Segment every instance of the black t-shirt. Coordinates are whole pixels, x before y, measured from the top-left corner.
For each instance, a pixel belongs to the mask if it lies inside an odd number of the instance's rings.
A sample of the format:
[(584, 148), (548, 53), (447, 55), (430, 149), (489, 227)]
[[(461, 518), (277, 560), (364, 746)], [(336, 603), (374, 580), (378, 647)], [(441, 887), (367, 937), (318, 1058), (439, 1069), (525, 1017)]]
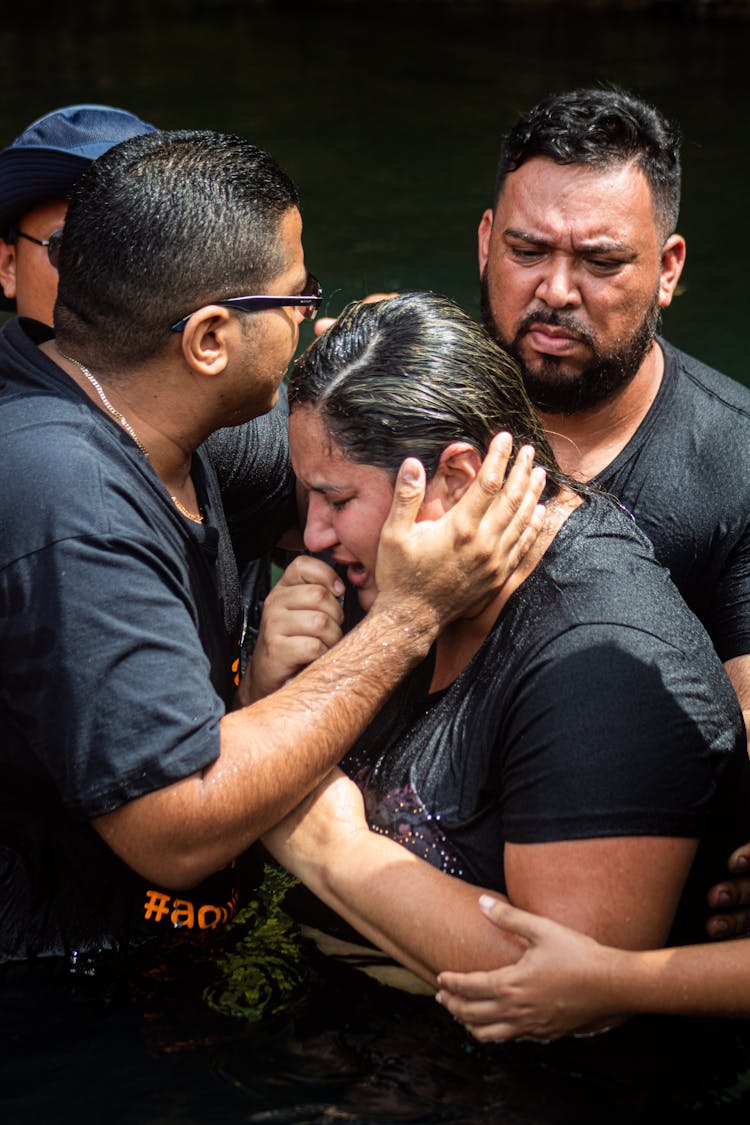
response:
[(503, 842), (524, 844), (582, 838), (642, 835), (701, 837), (704, 842), (684, 904), (694, 927), (705, 914), (704, 895), (709, 879), (722, 873), (729, 851), (746, 837), (750, 774), (738, 704), (725, 673), (702, 628), (684, 604), (633, 521), (602, 496), (593, 495), (570, 516), (533, 572), (509, 599), (479, 652), (448, 689), (430, 695), (433, 660), (424, 661), (404, 682), (344, 760), (344, 767), (363, 789), (369, 823), (449, 874), (504, 891)]
[(615, 459), (592, 483), (617, 497), (634, 515), (638, 524), (653, 543), (657, 559), (667, 566), (681, 595), (703, 623), (723, 661), (750, 653), (750, 390), (660, 340), (665, 356), (664, 376), (657, 397), (632, 439)]
[[(117, 945), (176, 928), (213, 929), (235, 913), (240, 892), (258, 876), (258, 859), (249, 854), (193, 892), (173, 896), (138, 879), (102, 842), (88, 821), (209, 765), (219, 754), (219, 722), (232, 696), (237, 677), (241, 618), (238, 577), (214, 470), (203, 449), (194, 455), (192, 473), (205, 521), (201, 526), (181, 516), (149, 463), (127, 434), (34, 345), (44, 335), (35, 323), (12, 320), (0, 332), (0, 485), (3, 513), (0, 570), (0, 959)], [(274, 473), (280, 451), (255, 444), (254, 453), (261, 481)]]

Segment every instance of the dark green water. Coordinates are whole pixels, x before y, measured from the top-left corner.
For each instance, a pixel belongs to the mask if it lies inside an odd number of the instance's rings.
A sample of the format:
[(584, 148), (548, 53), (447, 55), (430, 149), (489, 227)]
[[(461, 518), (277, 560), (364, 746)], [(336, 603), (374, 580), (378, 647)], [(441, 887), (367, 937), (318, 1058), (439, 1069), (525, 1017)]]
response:
[[(750, 378), (745, 352), (745, 267), (750, 251), (745, 205), (750, 169), (748, 135), (750, 20), (700, 22), (669, 16), (584, 10), (564, 4), (434, 3), (331, 3), (177, 2), (133, 0), (126, 6), (109, 1), (67, 2), (62, 16), (40, 23), (5, 13), (0, 36), (0, 139), (11, 139), (27, 121), (55, 106), (79, 100), (121, 104), (162, 127), (198, 126), (243, 133), (273, 153), (299, 183), (305, 204), (307, 257), (329, 293), (329, 309), (337, 312), (346, 300), (372, 290), (432, 287), (476, 309), (476, 226), (491, 192), (499, 140), (517, 113), (548, 92), (593, 82), (614, 81), (632, 88), (679, 119), (684, 133), (685, 190), (681, 226), (689, 247), (682, 294), (666, 315), (665, 331), (674, 342), (744, 382)], [(663, 13), (680, 10), (667, 2)]]
[[(677, 344), (745, 382), (747, 218), (750, 21), (694, 22), (661, 15), (609, 14), (555, 5), (430, 4), (168, 3), (64, 3), (57, 18), (4, 12), (0, 40), (0, 141), (9, 141), (31, 118), (70, 101), (95, 101), (125, 106), (162, 127), (198, 126), (241, 132), (272, 152), (299, 183), (304, 198), (307, 260), (327, 288), (329, 312), (367, 291), (426, 287), (446, 292), (476, 310), (475, 229), (490, 194), (499, 139), (516, 114), (550, 91), (590, 82), (617, 81), (657, 103), (680, 120), (684, 134), (685, 191), (681, 227), (690, 248), (682, 293), (665, 318), (665, 333)], [(281, 921), (220, 952), (181, 953), (165, 963), (144, 961), (69, 974), (57, 965), (0, 971), (0, 1119), (5, 1123), (273, 1123), (506, 1122), (510, 1125), (566, 1125), (570, 1121), (618, 1124), (650, 1111), (664, 1122), (734, 1122), (747, 1118), (750, 1077), (750, 1032), (746, 1024), (645, 1020), (604, 1039), (543, 1048), (527, 1044), (479, 1051), (431, 1000), (396, 995), (342, 968), (325, 965)]]
[(0, 968), (0, 1119), (6, 1125), (211, 1125), (221, 1122), (273, 1125), (486, 1125), (490, 1121), (509, 1125), (629, 1125), (641, 1114), (666, 1124), (731, 1125), (746, 1121), (750, 1083), (750, 1029), (746, 1023), (660, 1020), (638, 1020), (606, 1036), (548, 1045), (525, 1043), (478, 1047), (432, 999), (394, 992), (342, 964), (322, 958), (278, 908), (279, 879), (269, 880), (243, 920), (217, 943), (180, 945), (165, 956), (144, 952), (127, 962), (78, 963), (75, 973), (61, 962)]

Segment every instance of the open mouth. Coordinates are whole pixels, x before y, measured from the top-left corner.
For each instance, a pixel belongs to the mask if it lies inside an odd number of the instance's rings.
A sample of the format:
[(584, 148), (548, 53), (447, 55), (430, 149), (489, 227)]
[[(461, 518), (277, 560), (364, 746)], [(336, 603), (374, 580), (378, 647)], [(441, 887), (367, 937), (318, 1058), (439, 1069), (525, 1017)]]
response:
[(347, 566), (346, 573), (347, 579), (352, 586), (357, 587), (363, 586), (369, 578), (369, 570), (360, 563), (356, 562)]

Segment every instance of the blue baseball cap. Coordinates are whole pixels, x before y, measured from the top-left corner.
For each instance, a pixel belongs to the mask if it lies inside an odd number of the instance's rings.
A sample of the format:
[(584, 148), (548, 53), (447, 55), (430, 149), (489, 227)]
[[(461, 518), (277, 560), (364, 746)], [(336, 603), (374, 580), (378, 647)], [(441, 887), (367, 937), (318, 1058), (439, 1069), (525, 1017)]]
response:
[[(109, 106), (82, 104), (57, 109), (34, 121), (9, 145), (0, 152), (0, 237), (6, 238), (10, 228), (28, 211), (49, 200), (67, 198), (78, 179), (92, 161), (119, 142), (141, 134), (156, 131), (154, 126), (124, 110)], [(4, 300), (0, 291), (0, 308), (12, 309), (15, 303)]]

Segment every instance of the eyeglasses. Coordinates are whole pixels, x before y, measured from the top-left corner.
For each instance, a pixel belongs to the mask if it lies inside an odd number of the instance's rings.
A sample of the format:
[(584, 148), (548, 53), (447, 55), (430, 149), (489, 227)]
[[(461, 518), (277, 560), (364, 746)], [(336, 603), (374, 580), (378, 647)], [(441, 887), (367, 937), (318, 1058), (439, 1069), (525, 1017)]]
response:
[[(255, 312), (278, 307), (299, 307), (303, 309), (303, 318), (313, 320), (316, 316), (323, 299), (323, 291), (319, 282), (312, 274), (308, 273), (304, 288), (304, 292), (298, 295), (252, 295), (221, 299), (206, 303), (216, 305), (243, 312)], [(194, 313), (191, 312), (170, 326), (170, 332), (182, 332), (187, 322)]]
[(39, 246), (46, 248), (51, 265), (56, 269), (58, 268), (60, 250), (63, 233), (62, 228), (53, 232), (48, 239), (40, 239), (14, 227), (10, 232), (9, 241), (14, 243), (19, 237), (25, 239)]

